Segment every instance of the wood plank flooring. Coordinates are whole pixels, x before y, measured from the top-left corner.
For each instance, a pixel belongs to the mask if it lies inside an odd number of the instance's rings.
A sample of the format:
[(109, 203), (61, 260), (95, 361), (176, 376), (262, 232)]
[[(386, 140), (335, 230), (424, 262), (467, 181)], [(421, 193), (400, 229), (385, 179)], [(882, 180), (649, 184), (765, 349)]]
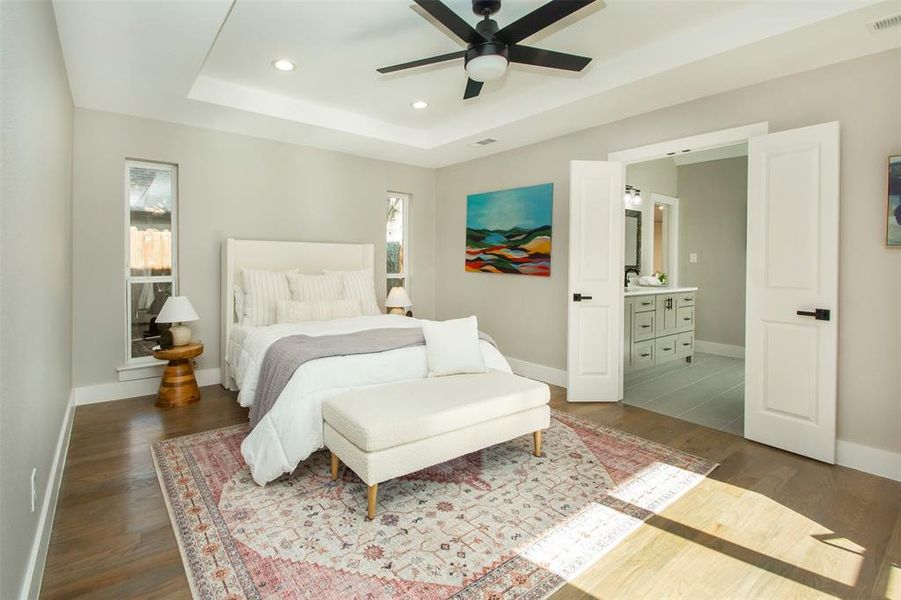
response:
[[(559, 598), (802, 598), (826, 596), (849, 598), (901, 597), (901, 484), (841, 467), (830, 466), (747, 441), (733, 435), (635, 407), (618, 404), (567, 404), (564, 389), (553, 388), (552, 407), (719, 462), (721, 466), (705, 481), (645, 524), (555, 595)], [(159, 410), (151, 397), (78, 407), (41, 592), (42, 598), (189, 598), (190, 592), (150, 455), (150, 442), (246, 421), (246, 410), (237, 406), (233, 394), (217, 386), (202, 388), (202, 402), (181, 409)]]
[(744, 360), (701, 353), (696, 353), (691, 364), (681, 360), (629, 373), (624, 376), (624, 403), (738, 435), (743, 435), (744, 425)]

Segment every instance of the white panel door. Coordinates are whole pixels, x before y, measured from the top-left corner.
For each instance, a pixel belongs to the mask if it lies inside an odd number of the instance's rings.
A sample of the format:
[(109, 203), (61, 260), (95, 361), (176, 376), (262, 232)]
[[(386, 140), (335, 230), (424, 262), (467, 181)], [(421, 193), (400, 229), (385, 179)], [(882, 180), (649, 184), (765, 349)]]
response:
[(575, 402), (604, 401), (618, 401), (622, 399), (623, 288), (624, 187), (622, 162), (572, 161), (570, 175), (570, 231), (568, 301), (568, 349), (567, 358), (568, 380), (567, 400)]
[(839, 181), (839, 123), (829, 123), (751, 138), (749, 142), (745, 433), (747, 438), (830, 463), (835, 461), (836, 413)]

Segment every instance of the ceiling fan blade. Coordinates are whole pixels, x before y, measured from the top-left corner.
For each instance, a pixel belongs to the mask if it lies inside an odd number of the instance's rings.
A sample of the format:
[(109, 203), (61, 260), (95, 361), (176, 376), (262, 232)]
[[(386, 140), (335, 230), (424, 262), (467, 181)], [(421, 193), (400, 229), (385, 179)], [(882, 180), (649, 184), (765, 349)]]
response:
[(591, 62), (591, 58), (531, 47), (518, 45), (508, 46), (508, 58), (510, 62), (533, 65), (550, 68), (574, 71), (581, 71)]
[(507, 44), (515, 44), (519, 42), (595, 1), (596, 0), (551, 0), (551, 1), (501, 29), (495, 36)]
[(484, 83), (469, 78), (466, 87), (463, 100), (478, 96)]
[(427, 65), (444, 62), (465, 57), (466, 50), (440, 55), (385, 67), (375, 69), (380, 73), (390, 73), (398, 71)]
[(485, 38), (479, 33), (461, 17), (454, 12), (440, 0), (415, 0), (413, 1), (427, 12), (463, 41), (467, 43), (475, 43), (484, 42)]

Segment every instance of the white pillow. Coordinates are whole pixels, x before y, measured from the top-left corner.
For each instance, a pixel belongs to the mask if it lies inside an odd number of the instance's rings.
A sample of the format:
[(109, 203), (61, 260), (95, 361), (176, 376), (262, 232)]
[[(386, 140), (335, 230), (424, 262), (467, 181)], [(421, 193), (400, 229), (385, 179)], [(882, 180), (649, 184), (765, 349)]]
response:
[(482, 356), (479, 339), (477, 319), (474, 315), (466, 318), (444, 321), (422, 321), (422, 329), (425, 340), (429, 367), (429, 377), (468, 373), (485, 373), (487, 369)]
[(234, 287), (234, 310), (237, 324), (241, 325), (245, 318), (245, 292), (240, 286), (236, 285)]
[(324, 270), (323, 272), (327, 274), (340, 274), (343, 280), (344, 289), (343, 298), (357, 299), (360, 303), (361, 309), (363, 315), (379, 315), (381, 312), (375, 298), (374, 277), (372, 270), (347, 271), (332, 271)]
[(331, 273), (312, 275), (294, 272), (287, 275), (292, 298), (296, 301), (308, 302), (340, 299), (344, 298), (344, 283), (340, 273)]
[(276, 300), (290, 300), (291, 296), (286, 276), (287, 272), (264, 271), (260, 270), (242, 269), (243, 287), (245, 291), (245, 318), (242, 324), (249, 326), (264, 326), (274, 324), (276, 320)]
[(361, 316), (359, 301), (348, 299), (307, 302), (287, 300), (277, 300), (276, 305), (276, 323), (298, 323), (308, 321), (324, 321), (334, 319)]

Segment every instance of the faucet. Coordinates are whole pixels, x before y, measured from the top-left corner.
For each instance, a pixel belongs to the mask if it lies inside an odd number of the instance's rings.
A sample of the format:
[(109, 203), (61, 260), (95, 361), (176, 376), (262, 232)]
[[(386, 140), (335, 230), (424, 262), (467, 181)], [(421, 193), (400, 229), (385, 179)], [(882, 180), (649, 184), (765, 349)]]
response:
[(624, 280), (624, 287), (628, 287), (629, 283), (629, 279), (628, 276), (631, 271), (633, 273), (640, 277), (640, 273), (639, 270), (633, 267), (629, 268), (625, 269)]

